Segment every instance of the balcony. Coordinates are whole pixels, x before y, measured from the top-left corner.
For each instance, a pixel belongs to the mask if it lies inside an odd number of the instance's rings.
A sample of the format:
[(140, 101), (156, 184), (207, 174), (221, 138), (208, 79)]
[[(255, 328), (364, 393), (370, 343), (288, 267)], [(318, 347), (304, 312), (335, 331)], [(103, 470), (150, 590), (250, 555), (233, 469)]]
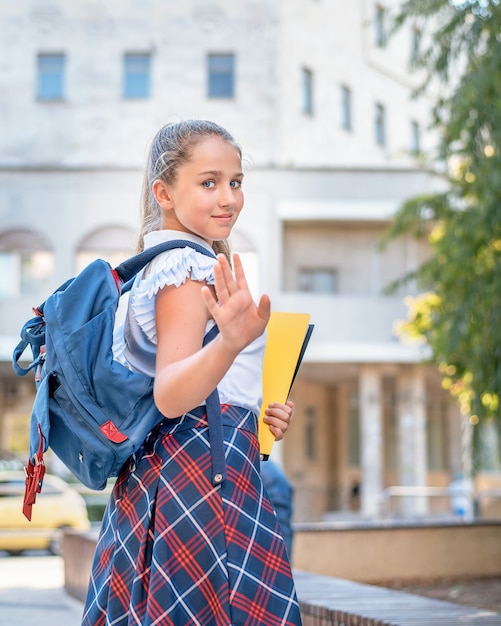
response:
[(332, 362), (393, 362), (412, 363), (427, 357), (425, 347), (421, 345), (401, 343), (394, 334), (394, 321), (405, 319), (407, 311), (401, 296), (341, 295), (329, 295), (309, 293), (285, 293), (281, 292), (274, 297), (272, 304), (273, 310), (310, 313), (315, 328), (305, 361)]

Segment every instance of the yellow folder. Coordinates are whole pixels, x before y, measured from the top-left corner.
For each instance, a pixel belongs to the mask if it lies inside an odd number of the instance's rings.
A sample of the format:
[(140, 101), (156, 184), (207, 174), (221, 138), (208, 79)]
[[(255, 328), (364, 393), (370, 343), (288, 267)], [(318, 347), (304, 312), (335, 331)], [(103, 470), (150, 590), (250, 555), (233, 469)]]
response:
[(270, 402), (276, 402), (285, 403), (288, 397), (296, 374), (302, 359), (313, 328), (309, 323), (310, 314), (283, 312), (272, 312), (267, 327), (267, 338), (264, 356), (263, 371), (263, 402), (258, 424), (258, 430), (261, 459), (266, 461), (271, 451), (275, 439), (268, 426), (262, 421), (267, 407)]

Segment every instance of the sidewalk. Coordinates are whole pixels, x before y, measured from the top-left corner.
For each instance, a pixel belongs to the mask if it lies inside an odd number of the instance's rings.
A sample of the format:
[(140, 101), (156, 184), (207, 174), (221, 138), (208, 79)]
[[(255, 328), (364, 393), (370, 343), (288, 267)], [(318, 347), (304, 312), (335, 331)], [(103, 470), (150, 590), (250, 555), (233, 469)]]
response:
[[(501, 626), (501, 616), (488, 610), (474, 609), (437, 600), (426, 599), (415, 595), (377, 587), (295, 571), (296, 583), (303, 605), (305, 625), (310, 615), (318, 616), (318, 611), (322, 610), (325, 624), (331, 623), (328, 616), (345, 610), (345, 615), (351, 615), (355, 609), (361, 609), (364, 604), (370, 607), (369, 613), (374, 616), (389, 610), (393, 617), (398, 604), (405, 607), (399, 618), (407, 617), (411, 622), (403, 620), (398, 623), (427, 624), (480, 624)], [(80, 626), (83, 605), (64, 591), (63, 561), (59, 557), (47, 556), (2, 557), (0, 552), (0, 626)], [(386, 615), (377, 617), (366, 623), (397, 623)], [(416, 621), (416, 615), (420, 615), (424, 608), (430, 620)], [(447, 612), (448, 618), (443, 622), (439, 616), (440, 610)], [(347, 621), (346, 624), (359, 623), (357, 616), (356, 621)]]
[(63, 586), (64, 582), (63, 563), (59, 557), (49, 556), (30, 556), (12, 557), (6, 556), (0, 559), (0, 626), (25, 626), (32, 624), (39, 626), (79, 626), (83, 607), (81, 603), (74, 599), (66, 593)]

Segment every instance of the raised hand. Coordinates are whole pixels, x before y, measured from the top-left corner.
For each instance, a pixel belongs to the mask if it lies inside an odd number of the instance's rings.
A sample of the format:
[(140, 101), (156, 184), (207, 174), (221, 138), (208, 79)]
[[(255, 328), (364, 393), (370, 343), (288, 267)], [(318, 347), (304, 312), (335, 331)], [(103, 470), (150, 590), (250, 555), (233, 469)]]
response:
[(220, 253), (214, 269), (216, 298), (210, 288), (205, 285), (202, 289), (202, 296), (206, 307), (218, 326), (221, 340), (230, 350), (240, 351), (263, 333), (270, 316), (270, 301), (267, 295), (262, 295), (259, 302), (256, 306), (249, 289), (238, 253), (233, 255), (234, 273), (233, 273), (226, 257)]

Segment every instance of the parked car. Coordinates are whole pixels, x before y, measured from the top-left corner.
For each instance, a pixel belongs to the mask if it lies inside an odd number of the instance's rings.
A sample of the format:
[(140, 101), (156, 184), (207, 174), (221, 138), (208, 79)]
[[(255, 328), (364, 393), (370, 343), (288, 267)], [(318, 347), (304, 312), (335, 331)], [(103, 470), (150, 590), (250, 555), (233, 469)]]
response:
[(26, 550), (48, 550), (54, 554), (60, 554), (62, 530), (68, 528), (85, 531), (90, 528), (86, 505), (82, 496), (65, 481), (54, 475), (46, 474), (43, 483), (42, 492), (38, 494), (33, 510), (31, 523), (24, 516), (22, 511), (25, 483), (24, 473), (20, 471), (0, 471), (0, 549), (13, 554), (19, 554)]

